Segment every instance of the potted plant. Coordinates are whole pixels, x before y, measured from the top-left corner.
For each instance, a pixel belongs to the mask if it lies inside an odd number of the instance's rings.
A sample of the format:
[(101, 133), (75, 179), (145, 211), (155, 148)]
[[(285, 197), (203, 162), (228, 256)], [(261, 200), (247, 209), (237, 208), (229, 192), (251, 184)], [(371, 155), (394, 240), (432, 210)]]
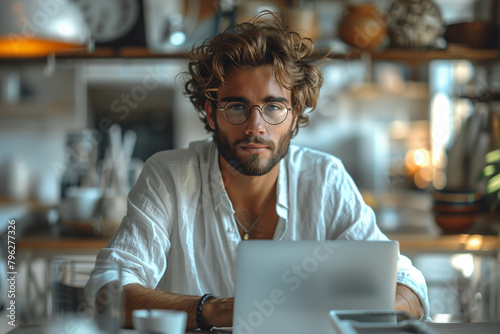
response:
[(484, 158), (484, 167), (478, 178), (478, 182), (482, 182), (486, 179), (485, 192), (485, 196), (487, 204), (489, 207), (490, 214), (493, 215), (499, 211), (500, 199), (500, 120), (498, 114), (492, 109), (489, 114), (489, 124), (490, 142), (489, 149)]
[(500, 149), (496, 149), (489, 152), (485, 155), (485, 166), (482, 172), (479, 177), (478, 181), (483, 181), (481, 180), (487, 179), (486, 185), (485, 196), (489, 206), (489, 210), (490, 214), (494, 214), (498, 211), (500, 203)]

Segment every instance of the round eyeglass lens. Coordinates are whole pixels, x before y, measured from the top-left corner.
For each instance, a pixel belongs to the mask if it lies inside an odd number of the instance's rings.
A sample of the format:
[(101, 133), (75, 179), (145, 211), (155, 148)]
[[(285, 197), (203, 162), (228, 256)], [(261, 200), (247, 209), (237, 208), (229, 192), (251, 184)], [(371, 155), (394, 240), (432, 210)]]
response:
[(266, 103), (261, 107), (257, 105), (250, 107), (245, 103), (241, 102), (229, 102), (224, 105), (223, 110), (224, 116), (228, 122), (236, 125), (244, 123), (249, 118), (251, 111), (254, 107), (258, 107), (260, 112), (262, 116), (266, 122), (272, 125), (276, 125), (282, 123), (286, 119), (288, 112), (288, 107), (284, 103), (280, 102), (270, 102)]

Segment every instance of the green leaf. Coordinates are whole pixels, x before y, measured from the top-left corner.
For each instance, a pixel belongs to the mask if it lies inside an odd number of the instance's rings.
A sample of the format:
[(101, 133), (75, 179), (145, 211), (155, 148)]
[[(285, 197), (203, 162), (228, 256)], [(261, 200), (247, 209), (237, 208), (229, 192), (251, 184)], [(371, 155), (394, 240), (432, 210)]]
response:
[(488, 178), (492, 177), (498, 171), (500, 171), (500, 164), (494, 164), (492, 165), (486, 165), (476, 178), (476, 182), (480, 182), (485, 179)]
[(491, 164), (495, 163), (500, 162), (500, 149), (497, 149), (487, 153), (485, 156), (485, 160), (487, 164)]
[(500, 174), (493, 177), (488, 181), (486, 190), (488, 194), (490, 194), (500, 190)]
[(483, 172), (484, 176), (488, 177), (493, 175), (496, 171), (496, 170), (495, 166), (491, 165), (487, 165), (486, 167), (485, 165)]

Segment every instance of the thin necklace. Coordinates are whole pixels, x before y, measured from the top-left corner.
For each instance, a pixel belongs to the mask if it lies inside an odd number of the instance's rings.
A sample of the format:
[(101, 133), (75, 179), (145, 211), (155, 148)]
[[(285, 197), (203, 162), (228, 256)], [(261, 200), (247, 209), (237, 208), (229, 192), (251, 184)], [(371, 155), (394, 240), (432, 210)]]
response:
[(242, 223), (237, 219), (236, 215), (234, 215), (235, 220), (238, 225), (244, 230), (244, 235), (243, 239), (246, 240), (250, 239), (249, 238), (249, 234), (252, 229), (258, 222), (265, 212), (266, 210), (269, 206), (273, 199), (275, 195), (274, 193), (273, 195), (267, 203), (266, 205), (254, 222), (250, 225), (248, 229), (246, 229)]

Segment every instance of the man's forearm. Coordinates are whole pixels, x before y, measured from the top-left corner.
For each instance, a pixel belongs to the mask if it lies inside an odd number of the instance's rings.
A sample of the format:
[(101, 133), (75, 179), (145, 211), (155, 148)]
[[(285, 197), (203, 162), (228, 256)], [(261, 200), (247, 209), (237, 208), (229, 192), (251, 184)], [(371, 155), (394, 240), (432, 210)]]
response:
[[(161, 290), (154, 290), (146, 288), (137, 284), (132, 284), (124, 286), (125, 304), (125, 323), (126, 327), (132, 327), (132, 311), (136, 309), (171, 309), (184, 311), (188, 314), (187, 323), (187, 329), (197, 328), (196, 315), (196, 308), (201, 296), (193, 296), (176, 294)], [(232, 325), (232, 318), (233, 298), (220, 298), (207, 301), (204, 306), (202, 315), (206, 323), (210, 325), (224, 327)]]
[(396, 310), (403, 311), (418, 319), (420, 319), (423, 315), (423, 309), (419, 298), (414, 291), (406, 286), (401, 284), (397, 284), (396, 293), (395, 308)]

